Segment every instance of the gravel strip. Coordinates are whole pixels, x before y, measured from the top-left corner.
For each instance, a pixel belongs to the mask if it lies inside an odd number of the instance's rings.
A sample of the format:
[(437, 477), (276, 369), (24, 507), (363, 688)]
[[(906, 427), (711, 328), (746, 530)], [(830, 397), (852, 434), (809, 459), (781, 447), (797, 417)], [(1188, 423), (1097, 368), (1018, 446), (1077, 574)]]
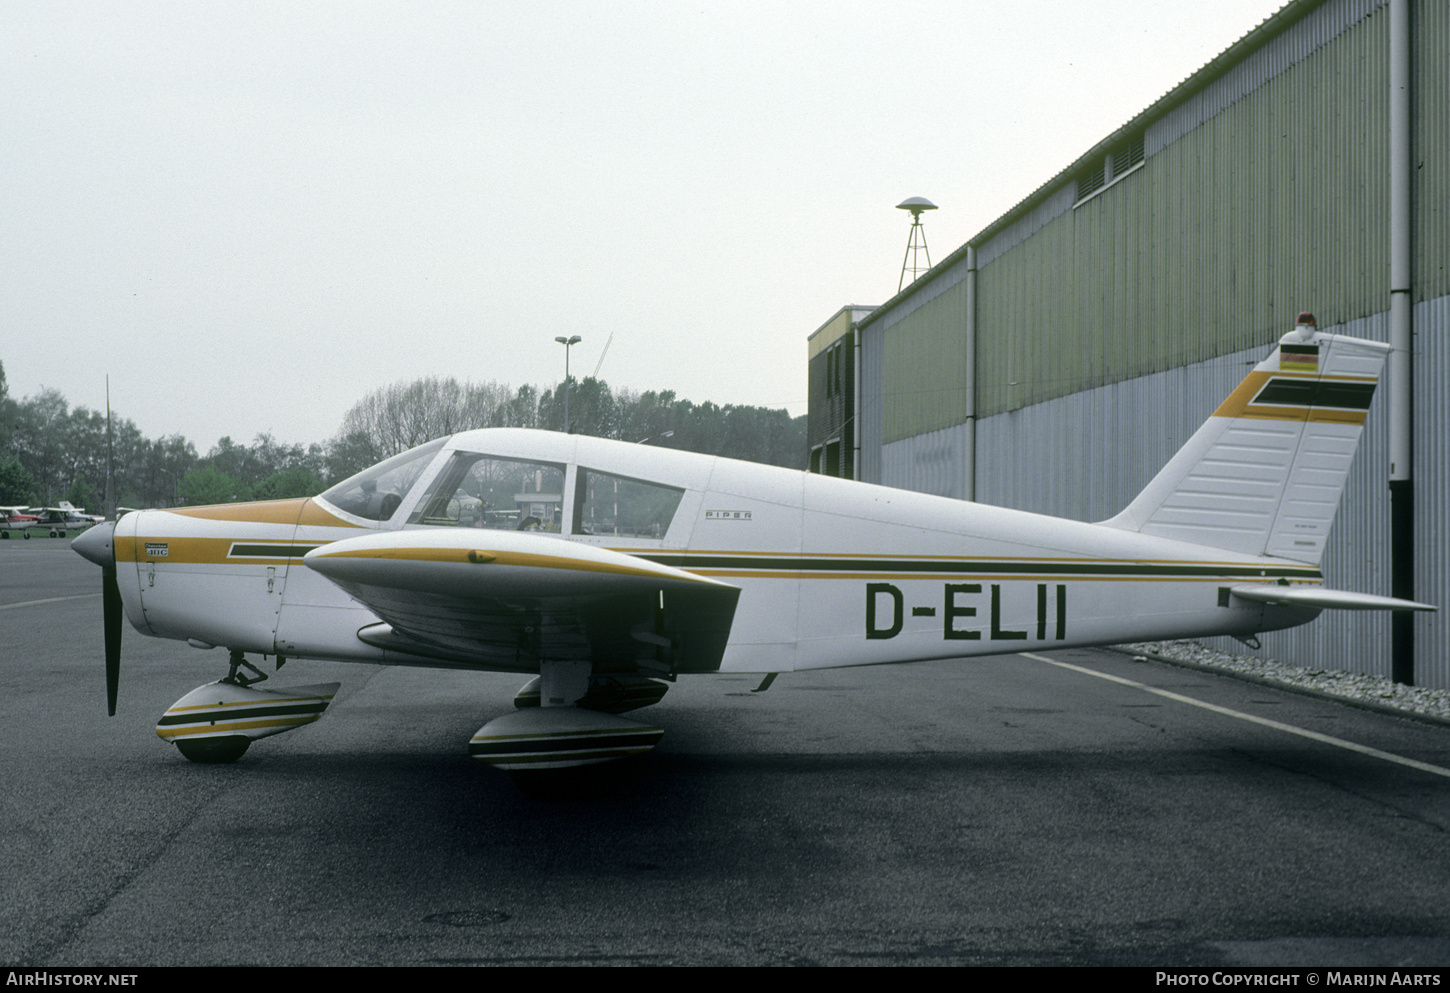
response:
[(1450, 691), (1394, 684), (1388, 678), (1340, 671), (1306, 669), (1273, 660), (1222, 652), (1191, 641), (1170, 641), (1118, 645), (1116, 650), (1172, 663), (1224, 672), (1297, 690), (1347, 699), (1369, 707), (1428, 717), (1437, 721), (1450, 722)]

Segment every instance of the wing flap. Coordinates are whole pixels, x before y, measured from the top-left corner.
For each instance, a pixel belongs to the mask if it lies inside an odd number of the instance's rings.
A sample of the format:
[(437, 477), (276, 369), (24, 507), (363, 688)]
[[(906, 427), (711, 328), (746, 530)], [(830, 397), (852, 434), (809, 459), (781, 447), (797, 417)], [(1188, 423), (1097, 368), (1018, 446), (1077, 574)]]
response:
[(681, 672), (717, 670), (728, 639), (739, 588), (619, 552), (534, 533), (440, 529), (375, 533), (335, 542), (309, 553), (303, 561), (372, 610), (391, 627), (390, 638), (400, 638), (445, 657), (473, 659), (482, 667), (536, 672), (540, 659), (592, 660), (599, 671)]

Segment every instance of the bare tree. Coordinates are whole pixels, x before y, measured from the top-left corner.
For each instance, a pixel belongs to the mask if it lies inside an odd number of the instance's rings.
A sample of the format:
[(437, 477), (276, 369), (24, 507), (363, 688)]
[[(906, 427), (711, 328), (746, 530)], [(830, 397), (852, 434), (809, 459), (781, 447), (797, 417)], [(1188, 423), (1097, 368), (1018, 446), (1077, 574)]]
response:
[(508, 387), (492, 382), (482, 384), (460, 383), (454, 378), (429, 377), (408, 382), (400, 382), (374, 391), (355, 403), (345, 416), (338, 437), (365, 436), (383, 458), (398, 453), (438, 437), (488, 425), (494, 421), (496, 411), (510, 400)]

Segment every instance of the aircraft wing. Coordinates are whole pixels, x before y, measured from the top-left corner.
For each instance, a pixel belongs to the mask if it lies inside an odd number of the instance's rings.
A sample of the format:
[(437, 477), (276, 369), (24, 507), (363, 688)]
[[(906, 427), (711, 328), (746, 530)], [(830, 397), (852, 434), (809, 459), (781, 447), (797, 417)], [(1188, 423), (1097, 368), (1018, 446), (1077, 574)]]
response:
[(537, 671), (540, 660), (592, 660), (598, 672), (637, 672), (648, 675), (717, 670), (726, 646), (740, 590), (736, 587), (619, 552), (536, 533), (451, 528), (372, 533), (331, 543), (309, 552), (303, 561), (377, 614), (385, 623), (362, 629), (358, 636), (368, 643), (411, 654), (508, 670)]
[(1253, 602), (1275, 605), (1303, 606), (1324, 609), (1376, 610), (1409, 610), (1432, 611), (1438, 609), (1432, 605), (1391, 597), (1315, 587), (1267, 584), (1263, 585), (1234, 587), (1230, 590), (1234, 596)]

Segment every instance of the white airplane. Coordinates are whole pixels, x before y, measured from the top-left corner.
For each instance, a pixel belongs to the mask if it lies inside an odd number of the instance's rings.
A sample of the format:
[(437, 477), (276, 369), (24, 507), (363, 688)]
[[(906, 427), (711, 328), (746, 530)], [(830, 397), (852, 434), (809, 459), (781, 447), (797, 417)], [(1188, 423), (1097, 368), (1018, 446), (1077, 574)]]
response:
[(68, 501), (63, 500), (59, 502), (59, 509), (66, 513), (93, 523), (100, 523), (106, 520), (105, 515), (87, 514), (84, 508), (77, 508)]
[(85, 514), (67, 501), (61, 501), (58, 507), (40, 507), (32, 508), (27, 512), (38, 519), (31, 527), (48, 533), (49, 537), (64, 537), (70, 532), (83, 530), (103, 521), (104, 517)]
[(39, 523), (38, 516), (28, 513), (26, 506), (0, 506), (0, 539), (9, 539), (11, 532), (21, 533), (26, 540), (30, 538), (30, 529)]
[(375, 663), (506, 671), (534, 677), (516, 696), (514, 712), (488, 722), (471, 738), (470, 753), (488, 765), (532, 778), (647, 751), (663, 730), (619, 715), (658, 701), (678, 676), (725, 672), (781, 672), (1139, 641), (1256, 633), (1306, 623), (1324, 609), (1435, 609), (1421, 603), (1327, 589), (1318, 566), (1388, 345), (1315, 331), (1307, 314), (1125, 510), (1107, 522), (1089, 524), (749, 463), (581, 436), (513, 429), (468, 431), (400, 454), (309, 499), (134, 512), (76, 538), (74, 549), (103, 568), (108, 704), (115, 713), (122, 612), (142, 633), (230, 650), (229, 675), (181, 698), (163, 717), (156, 731), (195, 761), (232, 761), (254, 740), (317, 720), (339, 683), (263, 691), (249, 655)]

